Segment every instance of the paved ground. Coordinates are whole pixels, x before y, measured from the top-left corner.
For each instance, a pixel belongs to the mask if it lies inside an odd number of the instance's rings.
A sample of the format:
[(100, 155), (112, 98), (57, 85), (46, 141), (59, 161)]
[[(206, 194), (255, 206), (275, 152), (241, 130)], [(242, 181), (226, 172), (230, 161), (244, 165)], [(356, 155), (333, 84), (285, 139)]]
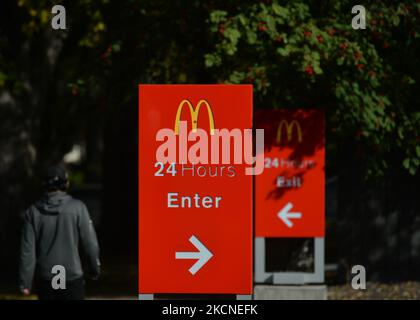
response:
[[(117, 263), (117, 264), (107, 261), (104, 262), (102, 270), (101, 278), (97, 281), (86, 279), (86, 290), (88, 299), (96, 300), (100, 299), (123, 300), (121, 299), (133, 300), (137, 299), (137, 288), (138, 284), (137, 275), (137, 265), (132, 263)], [(0, 280), (0, 300), (19, 300), (23, 299), (34, 300), (38, 299), (36, 295), (32, 295), (28, 297), (24, 297), (19, 293), (16, 282), (16, 279), (12, 279), (6, 283), (6, 282)]]
[(391, 284), (375, 283), (367, 283), (366, 290), (354, 290), (350, 285), (334, 286), (328, 286), (328, 299), (333, 300), (343, 300), (341, 299), (350, 300), (404, 300), (411, 299), (420, 300), (420, 282), (402, 282), (400, 283)]
[[(330, 286), (328, 288), (328, 299), (333, 300), (407, 300), (409, 299), (420, 300), (420, 282), (404, 282), (400, 283), (389, 284), (377, 283), (367, 283), (367, 290), (354, 290), (350, 285)], [(137, 300), (137, 295), (92, 295), (87, 298), (90, 300)], [(35, 300), (38, 298), (34, 295), (27, 297), (23, 297), (15, 292), (11, 294), (0, 294), (0, 300), (9, 299), (15, 300), (24, 299)]]
[(121, 296), (115, 297), (99, 296), (95, 296), (93, 297), (87, 297), (87, 300), (138, 300), (138, 297), (136, 296)]
[[(92, 297), (87, 297), (87, 300), (138, 300), (137, 296), (90, 296)], [(28, 297), (24, 297), (20, 295), (0, 295), (0, 300), (37, 300), (37, 296), (36, 295), (32, 295)]]

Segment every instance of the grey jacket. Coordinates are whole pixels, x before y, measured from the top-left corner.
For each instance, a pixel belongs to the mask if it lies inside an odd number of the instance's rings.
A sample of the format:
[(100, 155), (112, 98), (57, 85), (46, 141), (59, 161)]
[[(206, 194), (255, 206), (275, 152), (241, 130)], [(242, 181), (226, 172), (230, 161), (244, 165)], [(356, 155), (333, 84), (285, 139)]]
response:
[(54, 265), (62, 265), (66, 271), (66, 280), (72, 280), (82, 277), (83, 273), (78, 248), (80, 241), (87, 257), (93, 275), (100, 275), (99, 249), (95, 231), (86, 206), (80, 201), (61, 191), (57, 191), (46, 194), (25, 212), (21, 243), (19, 278), (21, 289), (26, 288), (30, 290), (34, 274), (41, 280), (50, 280), (56, 275), (51, 272)]

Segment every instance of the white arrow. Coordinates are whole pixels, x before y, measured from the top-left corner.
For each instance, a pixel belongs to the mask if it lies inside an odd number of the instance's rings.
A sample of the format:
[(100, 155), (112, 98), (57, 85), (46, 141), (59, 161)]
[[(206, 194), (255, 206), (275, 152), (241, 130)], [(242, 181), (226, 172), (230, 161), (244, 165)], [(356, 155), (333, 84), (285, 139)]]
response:
[(299, 219), (302, 217), (302, 213), (298, 212), (289, 212), (293, 207), (292, 203), (290, 202), (289, 202), (278, 212), (278, 216), (289, 228), (293, 227), (293, 223), (289, 220), (292, 219)]
[(195, 275), (207, 262), (209, 260), (213, 257), (213, 255), (194, 235), (192, 235), (189, 240), (198, 250), (199, 251), (193, 252), (176, 252), (175, 257), (177, 259), (197, 259), (197, 261), (189, 270), (189, 272), (193, 275)]

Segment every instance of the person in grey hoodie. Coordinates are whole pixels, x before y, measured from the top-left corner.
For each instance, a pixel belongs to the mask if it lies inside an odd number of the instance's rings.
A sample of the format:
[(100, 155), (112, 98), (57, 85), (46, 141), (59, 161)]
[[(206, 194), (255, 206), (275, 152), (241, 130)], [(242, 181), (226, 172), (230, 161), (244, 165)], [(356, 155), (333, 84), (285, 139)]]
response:
[[(33, 277), (34, 278), (39, 299), (54, 300), (63, 300), (84, 299), (84, 274), (79, 253), (79, 240), (83, 248), (88, 261), (92, 278), (97, 279), (100, 274), (99, 248), (95, 231), (87, 209), (83, 202), (74, 198), (67, 194), (68, 180), (66, 171), (60, 165), (47, 169), (43, 184), (46, 192), (42, 198), (34, 204), (25, 212), (21, 243), (19, 274), (20, 290), (25, 296), (31, 293)], [(54, 276), (53, 267), (58, 265), (64, 267), (66, 284), (65, 289), (54, 289), (52, 282)]]

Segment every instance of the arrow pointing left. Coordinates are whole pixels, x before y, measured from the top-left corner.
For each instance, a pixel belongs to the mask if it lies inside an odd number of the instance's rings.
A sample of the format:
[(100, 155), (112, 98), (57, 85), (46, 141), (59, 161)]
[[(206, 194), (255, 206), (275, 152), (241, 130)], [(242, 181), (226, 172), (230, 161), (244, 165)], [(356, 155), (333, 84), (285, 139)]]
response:
[(175, 258), (178, 259), (197, 259), (196, 263), (189, 269), (189, 272), (193, 275), (195, 275), (213, 256), (213, 254), (193, 235), (192, 235), (189, 240), (197, 249), (199, 251), (191, 252), (176, 252), (175, 254)]
[(278, 217), (288, 226), (286, 227), (292, 228), (294, 224), (293, 223), (291, 220), (292, 219), (301, 219), (302, 217), (302, 213), (298, 212), (293, 212), (289, 211), (293, 208), (293, 204), (290, 202), (288, 202), (278, 213)]

